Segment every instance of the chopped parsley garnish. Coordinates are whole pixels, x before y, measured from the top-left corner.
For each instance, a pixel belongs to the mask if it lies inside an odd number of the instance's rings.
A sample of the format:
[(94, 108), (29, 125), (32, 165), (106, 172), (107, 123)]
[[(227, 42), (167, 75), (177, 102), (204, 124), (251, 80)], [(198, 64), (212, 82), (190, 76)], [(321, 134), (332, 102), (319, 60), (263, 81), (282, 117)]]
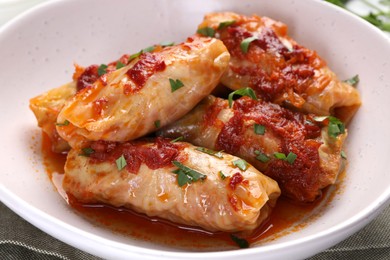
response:
[(232, 107), (233, 99), (234, 95), (247, 96), (248, 96), (255, 100), (258, 100), (256, 95), (253, 89), (246, 87), (247, 88), (242, 88), (237, 90), (230, 93), (228, 97), (229, 106), (230, 108)]
[(340, 154), (341, 158), (342, 158), (346, 160), (347, 158), (347, 156), (345, 152), (343, 151), (342, 150)]
[(223, 29), (235, 23), (237, 21), (233, 20), (231, 20), (229, 21), (221, 22), (218, 27), (218, 31), (219, 30)]
[(163, 41), (165, 42), (161, 42), (160, 45), (163, 47), (173, 46), (175, 43), (171, 41)]
[(107, 67), (109, 67), (105, 64), (101, 64), (98, 68), (98, 75), (101, 76), (107, 73)]
[(135, 53), (131, 55), (130, 54), (128, 61), (129, 59), (129, 62), (134, 59), (138, 57), (142, 54), (142, 51), (138, 51), (140, 52)]
[(66, 120), (62, 123), (56, 123), (56, 126), (67, 126), (71, 123), (67, 120)]
[(283, 153), (275, 152), (274, 155), (275, 158), (286, 161), (290, 164), (293, 164), (295, 161), (297, 157), (298, 156), (294, 153), (290, 152), (287, 156)]
[(171, 143), (174, 143), (182, 140), (185, 138), (182, 136), (180, 136), (176, 138), (172, 140), (171, 139)]
[(328, 134), (333, 137), (336, 137), (341, 134), (345, 133), (345, 128), (344, 124), (340, 121), (341, 122), (331, 122), (330, 120), (328, 127)]
[(155, 46), (150, 46), (148, 47), (143, 49), (142, 52), (142, 53), (151, 52), (155, 50)]
[(181, 88), (185, 85), (178, 79), (174, 80), (174, 79), (169, 78), (170, 85), (171, 87), (171, 91), (172, 93), (180, 88)]
[(240, 47), (243, 53), (247, 53), (248, 52), (250, 43), (253, 42), (253, 41), (259, 39), (255, 36), (253, 36), (248, 38), (247, 38), (243, 40), (240, 44)]
[(153, 45), (154, 46), (150, 46), (141, 50), (140, 51), (129, 56), (128, 61), (129, 62), (138, 57), (143, 53), (151, 52), (155, 50), (156, 47)]
[(249, 248), (249, 243), (246, 239), (240, 238), (232, 234), (230, 236), (233, 241), (241, 248)]
[(207, 178), (207, 176), (199, 172), (184, 165), (178, 161), (172, 161), (172, 164), (179, 168), (173, 171), (172, 172), (178, 175), (178, 183), (180, 187), (184, 186), (185, 184), (189, 184), (193, 182), (195, 182), (199, 180), (203, 180)]
[(127, 163), (125, 158), (123, 154), (117, 159), (116, 160), (116, 164), (117, 168), (119, 171), (126, 167)]
[(207, 154), (214, 156), (218, 158), (223, 158), (223, 156), (222, 151), (216, 151), (212, 150), (202, 147), (197, 147), (196, 150), (200, 151)]
[(82, 148), (82, 153), (81, 153), (78, 155), (88, 157), (95, 152), (95, 150), (90, 147), (84, 147), (86, 148)]
[(209, 27), (205, 27), (198, 29), (197, 32), (198, 33), (204, 36), (213, 37), (215, 36), (215, 30), (213, 28)]
[(297, 157), (298, 156), (294, 153), (291, 152), (287, 155), (286, 160), (287, 162), (291, 164), (293, 164)]
[(356, 75), (351, 78), (343, 81), (346, 83), (355, 87), (359, 82), (360, 81), (359, 76), (360, 75)]
[(263, 125), (258, 124), (254, 124), (254, 132), (258, 135), (264, 135), (265, 131), (265, 126)]
[(322, 116), (320, 117), (314, 117), (314, 120), (318, 122), (322, 122), (326, 120), (328, 120), (328, 135), (332, 137), (336, 137), (341, 134), (344, 134), (345, 132), (345, 127), (344, 123), (337, 118), (332, 116)]
[(220, 176), (222, 180), (224, 180), (228, 177), (221, 171), (219, 171), (219, 176)]
[(234, 166), (238, 167), (240, 170), (244, 171), (248, 168), (248, 164), (245, 160), (241, 159), (238, 159), (232, 162)]
[(254, 151), (254, 152), (257, 156), (255, 158), (260, 161), (264, 163), (267, 163), (270, 159), (267, 155), (257, 150)]
[(284, 153), (276, 152), (274, 154), (275, 159), (276, 158), (282, 160), (286, 160), (287, 157), (286, 156)]
[(160, 120), (155, 120), (157, 121), (154, 121), (155, 128), (159, 128), (161, 124)]
[(119, 69), (125, 66), (125, 64), (124, 64), (120, 61), (119, 60), (116, 64), (116, 69)]

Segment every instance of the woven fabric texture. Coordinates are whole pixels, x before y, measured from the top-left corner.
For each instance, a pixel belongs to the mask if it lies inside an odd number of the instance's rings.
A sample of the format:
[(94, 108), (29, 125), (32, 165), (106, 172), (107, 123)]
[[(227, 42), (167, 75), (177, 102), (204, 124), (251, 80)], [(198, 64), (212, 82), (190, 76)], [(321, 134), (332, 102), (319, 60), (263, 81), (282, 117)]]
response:
[[(14, 213), (2, 203), (0, 203), (0, 253), (1, 259), (11, 260), (16, 259), (59, 260), (82, 260), (96, 260), (101, 258), (96, 257), (68, 245), (56, 239), (36, 228)], [(315, 260), (352, 259), (357, 260), (361, 259), (368, 260), (386, 260), (390, 259), (390, 207), (388, 207), (373, 221), (360, 231), (344, 241), (329, 249), (308, 259)]]

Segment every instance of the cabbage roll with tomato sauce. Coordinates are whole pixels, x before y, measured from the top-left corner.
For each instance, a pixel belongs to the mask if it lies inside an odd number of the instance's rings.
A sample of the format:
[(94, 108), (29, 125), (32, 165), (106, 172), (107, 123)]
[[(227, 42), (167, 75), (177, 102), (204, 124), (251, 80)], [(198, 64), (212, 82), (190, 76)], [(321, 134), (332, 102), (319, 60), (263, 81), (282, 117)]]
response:
[(56, 129), (56, 123), (58, 114), (65, 104), (67, 100), (74, 96), (76, 92), (76, 86), (75, 82), (72, 82), (61, 86), (57, 88), (52, 89), (30, 100), (30, 108), (33, 112), (37, 120), (39, 126), (42, 130), (50, 138), (52, 146), (51, 149), (53, 152), (60, 153), (68, 151), (70, 148), (68, 144), (64, 139), (60, 137)]
[(124, 141), (136, 139), (174, 121), (183, 116), (214, 89), (228, 65), (230, 56), (224, 44), (218, 39), (199, 37), (194, 36), (187, 39), (187, 41), (178, 45), (164, 48), (158, 51), (143, 53), (124, 67), (102, 75), (92, 84), (82, 89), (66, 104), (57, 117), (57, 130), (60, 136), (69, 143), (71, 147), (78, 148), (86, 146), (89, 141), (103, 140), (108, 141)]
[(298, 112), (293, 112), (278, 105), (264, 101), (252, 99), (246, 96), (233, 101), (231, 109), (227, 100), (221, 99), (210, 95), (201, 102), (197, 107), (184, 117), (159, 131), (158, 135), (171, 138), (183, 137), (187, 141), (195, 145), (218, 151), (221, 150), (244, 159), (266, 175), (277, 181), (284, 195), (296, 201), (303, 202), (311, 202), (321, 196), (322, 189), (334, 183), (343, 166), (341, 156), (342, 146), (347, 133), (342, 122), (333, 117), (317, 117), (312, 114), (305, 114)]
[(251, 231), (257, 227), (267, 219), (280, 194), (280, 189), (275, 181), (262, 174), (252, 166), (237, 157), (224, 153), (210, 154), (188, 143), (176, 142), (159, 137), (154, 140), (139, 140), (120, 143), (101, 141), (91, 142), (89, 146), (79, 150), (73, 149), (69, 152), (66, 163), (63, 184), (64, 190), (78, 201), (85, 204), (103, 203), (118, 207), (125, 207), (152, 217), (156, 216), (176, 223), (199, 227), (211, 231), (224, 231), (228, 232)]
[[(85, 88), (89, 87), (99, 79), (99, 65), (94, 64), (87, 67), (83, 67), (75, 63), (75, 71), (73, 75), (73, 81), (56, 88), (50, 90), (31, 99), (30, 100), (30, 108), (33, 112), (38, 122), (38, 126), (42, 128), (42, 130), (50, 139), (52, 146), (52, 151), (56, 153), (66, 153), (70, 148), (68, 142), (63, 139), (57, 132), (56, 125), (58, 115), (68, 100), (74, 97), (76, 93)], [(125, 54), (115, 61), (109, 63), (104, 69), (103, 74), (113, 71), (117, 69), (131, 61), (130, 55)], [(156, 48), (161, 48), (161, 46), (157, 46)]]
[(287, 26), (280, 22), (275, 21), (267, 17), (251, 16), (245, 16), (228, 12), (223, 13), (211, 13), (206, 15), (203, 22), (199, 25), (199, 29), (210, 27), (215, 30), (215, 37), (223, 41), (231, 54), (231, 58), (228, 70), (220, 80), (224, 85), (234, 90), (246, 87), (251, 87), (261, 99), (306, 112), (321, 115), (334, 115), (346, 123), (350, 120), (361, 104), (359, 93), (353, 86), (339, 80), (335, 74), (326, 66), (326, 62), (314, 51), (301, 46), (287, 35)]

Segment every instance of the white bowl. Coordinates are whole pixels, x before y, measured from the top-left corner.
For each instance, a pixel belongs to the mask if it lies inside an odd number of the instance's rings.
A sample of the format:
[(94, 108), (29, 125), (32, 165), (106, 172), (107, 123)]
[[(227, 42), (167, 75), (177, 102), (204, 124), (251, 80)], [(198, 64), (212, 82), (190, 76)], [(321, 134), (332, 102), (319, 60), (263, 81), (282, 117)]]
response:
[[(0, 156), (2, 163), (0, 191), (1, 200), (15, 212), (42, 230), (65, 242), (95, 255), (107, 258), (116, 258), (217, 259), (243, 259), (257, 257), (262, 259), (297, 258), (308, 257), (337, 243), (361, 228), (371, 220), (389, 203), (390, 185), (387, 162), (390, 151), (389, 119), (386, 114), (390, 92), (390, 42), (383, 33), (364, 21), (336, 7), (320, 1), (308, 0), (241, 1), (229, 0), (193, 0), (189, 1), (175, 0), (168, 1), (154, 0), (133, 1), (123, 0), (110, 1), (100, 0), (70, 0), (45, 3), (25, 13), (2, 28), (0, 32), (0, 107), (1, 137)], [(241, 13), (265, 15), (288, 24), (291, 35), (301, 44), (318, 52), (342, 79), (358, 74), (361, 80), (358, 87), (363, 99), (363, 105), (351, 124), (347, 147), (349, 163), (343, 189), (324, 210), (323, 214), (300, 230), (263, 245), (244, 250), (199, 253), (189, 252), (117, 235), (106, 229), (97, 227), (74, 213), (59, 196), (46, 176), (39, 151), (40, 135), (34, 116), (28, 109), (28, 99), (71, 80), (74, 62), (84, 65), (103, 63), (114, 59), (125, 53), (130, 53), (155, 43), (167, 40), (181, 41), (194, 32), (197, 25), (208, 11), (229, 11)]]

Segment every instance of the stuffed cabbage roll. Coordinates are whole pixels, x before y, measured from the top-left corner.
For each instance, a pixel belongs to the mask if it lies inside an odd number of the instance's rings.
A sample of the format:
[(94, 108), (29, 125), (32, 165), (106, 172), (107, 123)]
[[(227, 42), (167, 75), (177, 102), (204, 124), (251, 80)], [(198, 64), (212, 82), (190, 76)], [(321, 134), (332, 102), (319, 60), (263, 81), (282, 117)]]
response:
[[(74, 97), (78, 91), (90, 86), (99, 79), (99, 65), (91, 65), (85, 68), (75, 63), (75, 71), (73, 75), (73, 81), (56, 88), (50, 90), (42, 94), (30, 99), (30, 108), (33, 112), (38, 122), (38, 126), (47, 134), (51, 141), (52, 147), (52, 152), (61, 153), (67, 152), (70, 148), (69, 143), (59, 136), (56, 128), (56, 124), (58, 115), (68, 100)], [(117, 60), (110, 63), (106, 66), (102, 65), (105, 69), (104, 74), (113, 71), (122, 66), (130, 61), (130, 55), (125, 54)], [(155, 48), (162, 48), (160, 45)]]
[(321, 196), (321, 190), (329, 185), (334, 183), (342, 167), (341, 157), (342, 145), (347, 134), (344, 125), (337, 119), (333, 117), (317, 117), (312, 114), (304, 114), (283, 108), (276, 104), (244, 97), (237, 99), (230, 108), (227, 100), (215, 97), (210, 95), (199, 104), (193, 111), (174, 123), (160, 130), (157, 134), (167, 137), (174, 138), (182, 136), (186, 140), (196, 145), (217, 151), (221, 150), (244, 159), (266, 175), (277, 181), (284, 195), (300, 202), (310, 202)]
[(199, 32), (204, 34), (205, 28), (212, 28), (215, 32), (215, 36), (223, 41), (231, 55), (229, 68), (220, 81), (228, 87), (234, 90), (244, 87), (250, 87), (254, 89), (259, 97), (265, 100), (311, 113), (322, 115), (334, 115), (345, 122), (349, 121), (361, 104), (359, 93), (353, 86), (339, 80), (335, 74), (326, 66), (326, 62), (315, 52), (300, 45), (288, 36), (286, 25), (266, 17), (253, 16), (249, 17), (227, 12), (225, 13), (211, 13), (205, 16), (204, 20), (199, 26)]
[(64, 139), (60, 137), (56, 129), (56, 125), (57, 117), (60, 111), (64, 106), (66, 101), (75, 95), (76, 91), (76, 82), (72, 82), (62, 86), (48, 91), (30, 100), (30, 108), (33, 112), (38, 122), (38, 126), (47, 134), (51, 141), (52, 145), (52, 151), (59, 153), (64, 152), (70, 149), (69, 145)]
[(138, 138), (176, 120), (188, 112), (201, 100), (211, 92), (218, 83), (229, 62), (230, 56), (224, 45), (220, 40), (195, 36), (187, 39), (187, 41), (178, 45), (164, 48), (158, 51), (143, 53), (122, 68), (106, 73), (92, 84), (80, 90), (63, 108), (57, 118), (57, 130), (61, 137), (65, 139), (74, 148), (84, 147), (90, 141), (102, 140), (111, 141), (125, 141)]
[(140, 140), (122, 143), (100, 141), (94, 142), (81, 150), (72, 149), (68, 155), (65, 167), (65, 176), (63, 182), (64, 190), (82, 203), (104, 203), (117, 207), (125, 207), (150, 216), (156, 216), (181, 224), (201, 227), (206, 230), (231, 232), (252, 230), (257, 227), (267, 218), (279, 195), (280, 191), (277, 183), (237, 157), (223, 153), (211, 155), (188, 143), (180, 142), (174, 142), (169, 139), (158, 138), (154, 140)]

